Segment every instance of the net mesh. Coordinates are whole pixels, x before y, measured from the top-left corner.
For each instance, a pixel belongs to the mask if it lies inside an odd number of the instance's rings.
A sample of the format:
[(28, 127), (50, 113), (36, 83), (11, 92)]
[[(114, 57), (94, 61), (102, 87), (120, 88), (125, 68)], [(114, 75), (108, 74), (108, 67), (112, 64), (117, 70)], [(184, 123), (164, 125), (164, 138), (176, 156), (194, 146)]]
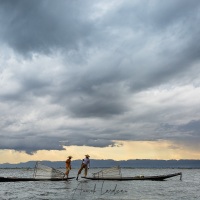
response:
[(35, 169), (34, 168), (34, 173), (33, 177), (36, 178), (64, 178), (65, 174), (62, 172), (56, 169), (49, 167), (45, 165), (40, 162), (36, 162)]
[(121, 168), (118, 166), (114, 167), (108, 169), (105, 169), (95, 173), (93, 173), (93, 177), (98, 178), (108, 178), (117, 177), (121, 178), (122, 174), (121, 173)]

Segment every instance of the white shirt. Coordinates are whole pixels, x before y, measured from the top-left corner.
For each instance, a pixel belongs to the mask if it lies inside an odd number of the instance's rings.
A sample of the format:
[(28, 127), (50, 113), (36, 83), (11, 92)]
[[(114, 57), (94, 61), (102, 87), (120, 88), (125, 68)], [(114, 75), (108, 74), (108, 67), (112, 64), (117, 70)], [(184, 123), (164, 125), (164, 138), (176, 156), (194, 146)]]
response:
[(89, 158), (84, 158), (82, 163), (90, 166), (90, 162)]

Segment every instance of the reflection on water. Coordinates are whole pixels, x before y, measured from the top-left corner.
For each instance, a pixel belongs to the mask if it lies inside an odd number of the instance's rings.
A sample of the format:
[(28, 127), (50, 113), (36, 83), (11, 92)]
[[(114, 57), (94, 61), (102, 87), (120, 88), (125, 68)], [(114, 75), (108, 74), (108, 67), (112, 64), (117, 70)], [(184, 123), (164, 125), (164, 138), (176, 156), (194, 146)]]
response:
[[(81, 178), (79, 182), (74, 179), (69, 181), (53, 182), (48, 181), (38, 182), (32, 182), (0, 183), (0, 200), (14, 199), (25, 200), (34, 199), (55, 199), (59, 200), (74, 199), (81, 200), (85, 199), (89, 200), (98, 199), (113, 199), (117, 200), (121, 199), (128, 200), (141, 199), (150, 200), (148, 199), (157, 200), (164, 200), (168, 199), (172, 200), (183, 199), (200, 199), (199, 185), (200, 183), (200, 170), (196, 169), (192, 170), (193, 169), (122, 169), (122, 176), (131, 176), (142, 175), (146, 176), (151, 175), (158, 175), (174, 173), (182, 171), (184, 180), (180, 181), (178, 176), (161, 182), (151, 181), (127, 181), (123, 182), (119, 181), (95, 181), (89, 180), (85, 181)], [(33, 169), (26, 170), (22, 169), (0, 169), (0, 176), (31, 177), (33, 176)], [(78, 169), (74, 169), (70, 172), (70, 176), (76, 176)], [(90, 173), (96, 172), (102, 169), (90, 169)]]

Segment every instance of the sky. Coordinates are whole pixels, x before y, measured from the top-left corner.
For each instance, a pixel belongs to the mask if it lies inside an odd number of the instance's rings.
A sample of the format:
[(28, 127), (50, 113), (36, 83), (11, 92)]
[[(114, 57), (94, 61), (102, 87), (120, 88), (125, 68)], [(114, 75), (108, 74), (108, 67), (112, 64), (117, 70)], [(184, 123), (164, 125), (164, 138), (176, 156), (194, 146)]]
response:
[(116, 160), (139, 159), (200, 159), (200, 30), (199, 26), (200, 16), (200, 0), (170, 0), (166, 1), (154, 0), (59, 0), (36, 0), (32, 1), (22, 0), (0, 0), (0, 125), (0, 163), (15, 163), (33, 160), (65, 160), (68, 155), (72, 155), (74, 159), (82, 159), (86, 153), (93, 159), (112, 159)]

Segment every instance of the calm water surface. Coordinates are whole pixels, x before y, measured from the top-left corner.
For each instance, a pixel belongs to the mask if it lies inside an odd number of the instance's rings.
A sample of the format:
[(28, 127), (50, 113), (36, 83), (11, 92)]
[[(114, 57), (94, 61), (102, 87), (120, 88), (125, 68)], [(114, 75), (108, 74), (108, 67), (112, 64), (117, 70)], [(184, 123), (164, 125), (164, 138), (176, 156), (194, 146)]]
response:
[[(184, 200), (194, 200), (192, 199), (200, 200), (200, 194), (199, 190), (200, 182), (200, 169), (122, 169), (122, 176), (153, 175), (160, 175), (181, 172), (183, 173), (182, 182), (179, 176), (168, 179), (165, 181), (127, 181), (123, 182), (119, 181), (86, 181), (80, 178), (79, 181), (74, 180), (68, 181), (52, 182), (48, 181), (44, 182), (16, 182), (0, 183), (0, 200), (15, 200), (13, 199), (26, 200), (30, 199), (39, 200), (56, 199), (58, 200), (71, 199), (81, 200), (85, 199), (90, 200), (97, 199), (101, 200), (108, 199), (113, 199), (118, 200), (122, 199), (127, 200), (136, 200), (140, 199), (145, 200), (175, 200), (179, 199)], [(33, 174), (33, 170), (21, 169), (0, 169), (0, 176), (32, 177)], [(76, 176), (76, 174), (78, 169), (72, 169), (69, 176)], [(90, 169), (89, 174), (100, 171), (102, 169)]]

